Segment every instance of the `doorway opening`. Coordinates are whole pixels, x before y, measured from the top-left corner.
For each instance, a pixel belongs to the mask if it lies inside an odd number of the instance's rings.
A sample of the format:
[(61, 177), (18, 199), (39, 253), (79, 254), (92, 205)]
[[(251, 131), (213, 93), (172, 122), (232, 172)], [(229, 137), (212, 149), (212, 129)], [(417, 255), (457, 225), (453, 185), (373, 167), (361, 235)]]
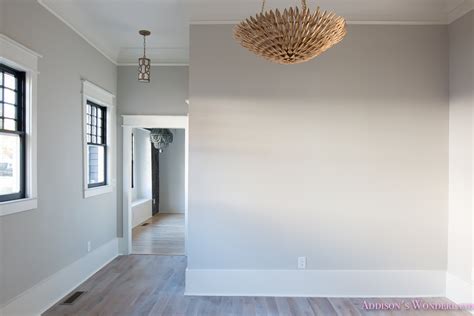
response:
[[(129, 254), (182, 255), (186, 255), (187, 217), (188, 139), (188, 116), (123, 116), (123, 234), (122, 253)], [(172, 142), (163, 148), (163, 137), (160, 131), (166, 131), (168, 137), (172, 137)]]

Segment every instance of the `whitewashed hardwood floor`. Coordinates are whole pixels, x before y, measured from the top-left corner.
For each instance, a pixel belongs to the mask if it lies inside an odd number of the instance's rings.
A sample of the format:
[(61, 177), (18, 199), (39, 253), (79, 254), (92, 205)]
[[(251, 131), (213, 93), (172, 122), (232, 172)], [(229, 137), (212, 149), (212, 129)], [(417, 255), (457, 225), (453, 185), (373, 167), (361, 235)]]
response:
[[(184, 296), (186, 257), (182, 256), (170, 256), (130, 255), (117, 258), (77, 288), (76, 291), (87, 291), (71, 305), (61, 305), (62, 300), (44, 314), (49, 316), (62, 315), (116, 315), (121, 316), (138, 315), (189, 316), (193, 315), (212, 316), (226, 316), (230, 315), (241, 316), (303, 316), (322, 315), (326, 316), (367, 315), (381, 316), (396, 315), (405, 316), (416, 315), (420, 316), (465, 315), (471, 315), (466, 312), (443, 312), (423, 311), (383, 312), (365, 311), (363, 307), (364, 299), (338, 298), (294, 298), (272, 297), (206, 297)], [(400, 299), (385, 299), (367, 298), (367, 302), (396, 302)], [(450, 302), (444, 298), (423, 298), (430, 302)]]
[(139, 225), (132, 230), (132, 254), (148, 254), (171, 255), (185, 255), (185, 242), (184, 225), (185, 221), (184, 214), (169, 214), (159, 213), (142, 224), (146, 223), (149, 225), (143, 226)]

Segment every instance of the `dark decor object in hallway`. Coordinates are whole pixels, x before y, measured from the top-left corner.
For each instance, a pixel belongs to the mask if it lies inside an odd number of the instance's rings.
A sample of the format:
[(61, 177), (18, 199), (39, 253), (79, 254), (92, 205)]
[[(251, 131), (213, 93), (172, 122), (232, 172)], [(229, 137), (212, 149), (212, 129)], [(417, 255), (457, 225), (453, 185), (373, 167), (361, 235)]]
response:
[(159, 213), (159, 194), (160, 190), (159, 171), (159, 151), (154, 147), (153, 143), (151, 144), (152, 166), (152, 215)]
[(159, 128), (161, 129), (151, 129), (150, 139), (154, 146), (159, 152), (160, 153), (162, 153), (164, 149), (168, 147), (173, 141), (173, 133), (168, 129), (163, 129)]

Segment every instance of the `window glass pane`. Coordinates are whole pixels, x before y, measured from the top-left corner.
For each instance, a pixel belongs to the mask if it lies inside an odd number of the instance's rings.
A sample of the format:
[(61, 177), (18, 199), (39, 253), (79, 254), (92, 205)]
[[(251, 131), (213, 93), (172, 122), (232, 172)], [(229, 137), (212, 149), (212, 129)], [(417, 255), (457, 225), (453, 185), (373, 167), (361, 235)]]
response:
[(89, 175), (89, 184), (96, 184), (105, 182), (105, 148), (102, 146), (88, 145), (88, 153)]
[(8, 118), (15, 119), (16, 117), (16, 107), (12, 105), (6, 104), (4, 104), (4, 116)]
[(8, 119), (4, 119), (4, 127), (2, 127), (6, 130), (15, 131), (16, 129), (16, 122), (14, 120)]
[(4, 75), (4, 81), (5, 79), (4, 86), (11, 89), (16, 89), (16, 79), (13, 75), (6, 73)]
[(3, 84), (3, 72), (0, 72), (0, 86), (4, 85)]
[(92, 115), (95, 116), (96, 116), (96, 107), (92, 107)]
[(7, 102), (12, 104), (16, 104), (16, 92), (12, 91), (13, 90), (4, 89), (4, 102)]
[(90, 114), (91, 112), (91, 107), (88, 103), (87, 108), (87, 113)]
[(21, 170), (20, 137), (17, 135), (0, 134), (0, 195), (12, 194), (20, 192)]

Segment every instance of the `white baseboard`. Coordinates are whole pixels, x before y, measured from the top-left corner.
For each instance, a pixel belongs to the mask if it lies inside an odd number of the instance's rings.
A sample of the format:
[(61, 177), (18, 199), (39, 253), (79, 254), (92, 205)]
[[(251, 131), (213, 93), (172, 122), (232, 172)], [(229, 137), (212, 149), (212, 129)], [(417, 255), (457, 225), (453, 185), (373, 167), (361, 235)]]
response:
[(152, 199), (142, 199), (131, 203), (133, 204), (132, 205), (132, 228), (134, 228), (139, 225), (140, 225), (152, 217)]
[(118, 256), (118, 239), (114, 239), (109, 242), (94, 250), (85, 256), (35, 285), (10, 301), (0, 309), (0, 315), (9, 316), (22, 316), (39, 315), (47, 310), (75, 288), (82, 283), (108, 263)]
[(474, 282), (469, 282), (458, 277), (450, 273), (446, 273), (446, 297), (455, 303), (458, 304), (474, 303)]
[(299, 297), (431, 297), (444, 296), (445, 290), (446, 275), (445, 271), (427, 270), (214, 270), (186, 269), (186, 286), (185, 295), (210, 296), (256, 296)]

